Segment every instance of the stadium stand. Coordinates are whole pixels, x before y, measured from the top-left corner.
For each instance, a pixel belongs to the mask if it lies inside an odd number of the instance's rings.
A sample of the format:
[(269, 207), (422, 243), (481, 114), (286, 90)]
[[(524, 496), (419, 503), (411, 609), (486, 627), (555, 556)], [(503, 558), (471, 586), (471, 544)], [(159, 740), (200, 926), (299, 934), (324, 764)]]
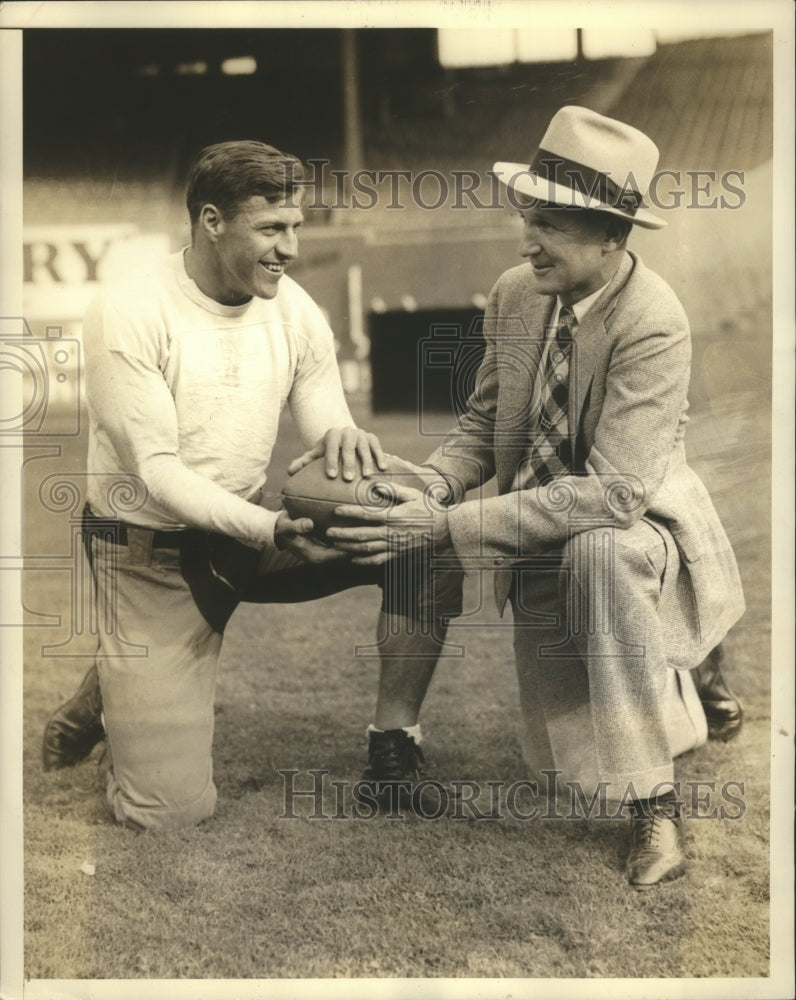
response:
[[(695, 401), (705, 394), (701, 369), (722, 329), (770, 329), (770, 186), (772, 147), (772, 38), (770, 33), (662, 44), (651, 57), (447, 70), (436, 61), (435, 32), (417, 29), (358, 32), (364, 167), (383, 170), (438, 171), (451, 180), (453, 171), (472, 170), (483, 176), (496, 158), (523, 161), (555, 110), (564, 103), (582, 103), (635, 124), (654, 137), (661, 150), (661, 168), (681, 172), (680, 199), (694, 195), (688, 171), (714, 171), (718, 182), (724, 171), (741, 172), (744, 210), (687, 211), (684, 207), (662, 211), (670, 225), (664, 233), (633, 237), (645, 260), (668, 279), (685, 303), (695, 334)], [(66, 47), (63, 32), (41, 31), (25, 35), (25, 224), (40, 227), (134, 223), (142, 233), (161, 233), (174, 249), (189, 238), (181, 199), (185, 163), (203, 143), (245, 134), (262, 135), (304, 157), (328, 157), (332, 170), (342, 165), (339, 31), (236, 32), (70, 31)], [(418, 310), (476, 310), (497, 274), (516, 260), (515, 238), (500, 211), (454, 210), (422, 210), (403, 187), (403, 211), (390, 210), (382, 185), (380, 202), (369, 210), (311, 210), (296, 276), (327, 310), (341, 341), (341, 359), (354, 356), (349, 265), (361, 267), (362, 327), (382, 313), (403, 312), (414, 358), (410, 301)], [(257, 57), (257, 73), (231, 78), (218, 72), (220, 58), (248, 52)], [(767, 379), (758, 338), (739, 335), (733, 349)], [(204, 74), (176, 72), (199, 62), (207, 66)], [(334, 192), (324, 191), (322, 204), (334, 203)], [(312, 65), (312, 73), (297, 72), (295, 66)]]

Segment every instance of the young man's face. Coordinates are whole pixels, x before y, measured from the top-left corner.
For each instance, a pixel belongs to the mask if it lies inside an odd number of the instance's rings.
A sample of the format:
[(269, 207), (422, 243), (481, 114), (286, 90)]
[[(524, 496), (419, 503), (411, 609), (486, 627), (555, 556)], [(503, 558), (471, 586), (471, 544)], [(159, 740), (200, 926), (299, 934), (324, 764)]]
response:
[(223, 217), (215, 246), (224, 301), (228, 304), (246, 301), (252, 297), (270, 299), (276, 296), (280, 279), (287, 265), (298, 256), (298, 230), (304, 221), (300, 205), (302, 194), (300, 190), (279, 201), (268, 201), (261, 195), (252, 196), (240, 205), (234, 215)]
[(528, 258), (531, 265), (535, 290), (542, 294), (559, 296), (564, 304), (570, 305), (586, 297), (601, 287), (608, 279), (609, 275), (606, 271), (605, 229), (586, 213), (569, 210), (532, 207), (519, 210), (524, 226), (521, 255)]

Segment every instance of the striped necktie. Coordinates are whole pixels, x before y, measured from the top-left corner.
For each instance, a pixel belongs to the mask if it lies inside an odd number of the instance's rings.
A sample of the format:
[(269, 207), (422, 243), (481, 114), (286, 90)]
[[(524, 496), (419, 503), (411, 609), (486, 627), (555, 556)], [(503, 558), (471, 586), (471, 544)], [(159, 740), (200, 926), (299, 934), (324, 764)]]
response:
[(538, 405), (538, 422), (526, 457), (524, 478), (527, 486), (542, 484), (551, 478), (567, 474), (570, 470), (569, 461), (568, 420), (569, 372), (573, 335), (577, 322), (574, 312), (568, 306), (561, 306), (557, 325), (547, 329), (547, 351), (541, 383)]

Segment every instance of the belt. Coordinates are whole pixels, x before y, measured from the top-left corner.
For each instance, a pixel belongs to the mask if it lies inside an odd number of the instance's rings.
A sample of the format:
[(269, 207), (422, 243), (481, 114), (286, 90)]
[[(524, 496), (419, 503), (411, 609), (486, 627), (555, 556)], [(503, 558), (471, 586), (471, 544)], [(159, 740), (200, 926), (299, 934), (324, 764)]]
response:
[(99, 516), (93, 513), (87, 503), (84, 509), (84, 530), (100, 536), (106, 541), (115, 544), (129, 546), (131, 532), (147, 538), (147, 544), (151, 536), (151, 547), (161, 549), (175, 549), (180, 547), (181, 540), (191, 533), (191, 529), (182, 529), (168, 530), (152, 529), (126, 522), (119, 519)]
[[(145, 544), (147, 548), (158, 549), (179, 549), (186, 538), (195, 538), (202, 533), (200, 529), (175, 529), (171, 530), (153, 529), (114, 518), (107, 518), (94, 514), (86, 502), (83, 513), (84, 527), (87, 531), (104, 536), (106, 541), (130, 547), (130, 531), (136, 538), (137, 544)], [(263, 496), (263, 489), (258, 489), (248, 502), (259, 504)]]
[(137, 532), (152, 534), (152, 548), (159, 549), (176, 549), (180, 547), (181, 540), (190, 533), (188, 529), (179, 529), (171, 531), (150, 529), (118, 521), (116, 522), (103, 522), (99, 530), (104, 534), (106, 530), (110, 536), (106, 540), (119, 545), (129, 546), (128, 529)]

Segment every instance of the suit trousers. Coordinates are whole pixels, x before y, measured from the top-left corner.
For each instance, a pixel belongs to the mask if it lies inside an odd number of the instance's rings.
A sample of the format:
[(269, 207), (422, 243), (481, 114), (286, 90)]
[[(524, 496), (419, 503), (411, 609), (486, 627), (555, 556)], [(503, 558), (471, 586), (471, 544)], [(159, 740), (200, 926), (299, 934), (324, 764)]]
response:
[(690, 675), (669, 668), (658, 611), (664, 581), (677, 578), (677, 549), (665, 525), (644, 518), (625, 530), (603, 525), (574, 531), (561, 552), (560, 567), (551, 570), (549, 559), (537, 569), (531, 564), (517, 569), (511, 595), (515, 622), (515, 650), (520, 696), (523, 756), (533, 777), (546, 770), (560, 771), (558, 782), (575, 781), (588, 794), (600, 789), (607, 799), (647, 798), (673, 780), (673, 757), (705, 741), (707, 727)]

